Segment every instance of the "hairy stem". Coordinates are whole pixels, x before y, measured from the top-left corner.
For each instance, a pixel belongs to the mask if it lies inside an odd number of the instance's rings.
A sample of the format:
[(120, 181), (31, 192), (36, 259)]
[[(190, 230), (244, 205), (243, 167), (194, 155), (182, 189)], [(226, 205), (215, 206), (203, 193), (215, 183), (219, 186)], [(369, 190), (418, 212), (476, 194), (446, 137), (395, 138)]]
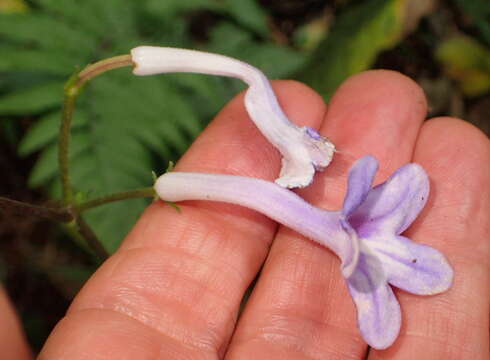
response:
[(70, 78), (65, 87), (65, 91), (62, 115), (62, 120), (60, 130), (58, 148), (58, 159), (62, 188), (62, 197), (64, 205), (71, 205), (73, 198), (73, 191), (70, 183), (69, 168), (69, 154), (70, 132), (72, 118), (75, 107), (75, 102), (78, 91), (73, 90), (72, 84), (76, 82), (78, 76), (76, 75)]
[(124, 55), (108, 58), (87, 66), (78, 74), (78, 82), (74, 85), (79, 88), (86, 82), (104, 72), (114, 69), (127, 66), (134, 66), (131, 55), (127, 54), (129, 55)]
[(41, 218), (49, 219), (65, 223), (71, 222), (74, 218), (70, 211), (65, 208), (53, 208), (35, 205), (6, 198), (0, 196), (0, 209), (5, 212), (9, 212), (24, 216), (29, 215)]
[(155, 191), (152, 186), (151, 187), (143, 188), (112, 194), (98, 198), (86, 201), (76, 206), (76, 211), (79, 213), (90, 209), (102, 205), (122, 200), (138, 198), (149, 197), (155, 197)]
[(77, 216), (75, 220), (76, 224), (77, 230), (80, 234), (84, 238), (88, 245), (91, 249), (102, 262), (110, 256), (110, 255), (104, 247), (91, 228), (85, 221), (81, 216)]
[(69, 149), (71, 124), (75, 107), (76, 100), (84, 84), (89, 80), (106, 71), (126, 66), (130, 66), (134, 65), (130, 55), (122, 55), (100, 61), (90, 65), (78, 73), (74, 74), (65, 85), (61, 127), (60, 126), (59, 148), (58, 157), (60, 174), (62, 187), (63, 201), (65, 206), (73, 204), (73, 191), (70, 180), (69, 169)]
[[(69, 169), (69, 156), (70, 134), (72, 120), (75, 109), (76, 100), (81, 91), (84, 84), (91, 79), (107, 71), (121, 67), (134, 65), (130, 55), (122, 55), (97, 62), (86, 67), (81, 71), (73, 75), (67, 82), (64, 89), (64, 99), (58, 146), (58, 157), (61, 185), (62, 183), (62, 199), (66, 211), (70, 216), (70, 221), (75, 220), (77, 231), (84, 237), (88, 244), (101, 259), (107, 258), (108, 254), (87, 223), (79, 215), (80, 210), (74, 204), (73, 188), (71, 184)], [(88, 207), (93, 207), (109, 201), (98, 199), (88, 202)], [(126, 197), (120, 196), (114, 201), (132, 197)]]

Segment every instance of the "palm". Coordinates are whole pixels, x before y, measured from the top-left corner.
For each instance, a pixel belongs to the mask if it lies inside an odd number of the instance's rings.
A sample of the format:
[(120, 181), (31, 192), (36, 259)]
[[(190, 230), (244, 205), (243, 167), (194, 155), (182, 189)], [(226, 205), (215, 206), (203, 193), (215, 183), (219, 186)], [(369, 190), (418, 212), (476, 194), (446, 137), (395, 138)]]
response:
[[(108, 260), (86, 285), (49, 339), (41, 355), (41, 359), (128, 359), (364, 359), (368, 350), (358, 333), (354, 306), (338, 269), (339, 263), (332, 253), (261, 215), (240, 207), (210, 202), (187, 202), (181, 204), (182, 214), (158, 201), (147, 210), (117, 253)], [(442, 295), (421, 298), (401, 292), (397, 293), (404, 314), (402, 332), (396, 343), (386, 351), (370, 351), (368, 359), (487, 359), (489, 343), (489, 207), (490, 148), (487, 139), (469, 125), (454, 119), (435, 119), (422, 124), (426, 111), (425, 100), (419, 88), (406, 78), (391, 72), (369, 72), (351, 78), (338, 92), (327, 110), (321, 99), (304, 86), (291, 82), (277, 82), (275, 88), (285, 110), (293, 121), (318, 128), (334, 142), (340, 151), (325, 173), (317, 176), (312, 186), (299, 192), (309, 201), (324, 208), (337, 209), (344, 193), (347, 170), (354, 159), (369, 153), (381, 160), (380, 181), (402, 164), (414, 161), (425, 167), (432, 181), (432, 193), (427, 207), (409, 231), (412, 240), (428, 244), (444, 252), (454, 267), (456, 276), (453, 288)], [(238, 97), (223, 110), (177, 165), (179, 170), (237, 174), (273, 180), (281, 166), (279, 156), (248, 119), (242, 104), (242, 97)], [(242, 296), (264, 263), (261, 276), (238, 322), (237, 318)]]

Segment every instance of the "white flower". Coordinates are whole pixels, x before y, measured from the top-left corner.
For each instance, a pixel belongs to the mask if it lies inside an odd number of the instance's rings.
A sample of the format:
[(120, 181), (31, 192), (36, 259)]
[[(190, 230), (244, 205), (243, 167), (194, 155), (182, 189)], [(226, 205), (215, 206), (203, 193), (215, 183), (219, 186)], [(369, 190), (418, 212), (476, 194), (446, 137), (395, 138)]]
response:
[(259, 129), (272, 145), (276, 147), (282, 156), (282, 168), (276, 183), (286, 188), (305, 187), (311, 183), (316, 170), (323, 170), (331, 161), (335, 148), (329, 140), (319, 135), (317, 131), (308, 127), (298, 127), (289, 120), (282, 110), (273, 91), (269, 81), (261, 71), (250, 65), (241, 61), (221, 55), (185, 49), (162, 47), (141, 46), (131, 50), (132, 61), (136, 64), (133, 73), (137, 75), (150, 75), (162, 73), (185, 72), (200, 73), (239, 78), (250, 86), (245, 95), (245, 106), (249, 115)]

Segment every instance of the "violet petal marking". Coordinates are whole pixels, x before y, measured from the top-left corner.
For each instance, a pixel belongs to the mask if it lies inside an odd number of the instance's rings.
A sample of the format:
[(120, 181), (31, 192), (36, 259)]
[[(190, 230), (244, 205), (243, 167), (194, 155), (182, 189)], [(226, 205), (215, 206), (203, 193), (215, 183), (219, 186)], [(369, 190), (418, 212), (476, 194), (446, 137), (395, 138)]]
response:
[(331, 161), (335, 148), (331, 142), (309, 127), (299, 127), (289, 121), (280, 106), (268, 80), (260, 70), (244, 62), (221, 55), (192, 50), (163, 47), (140, 46), (131, 50), (132, 61), (136, 64), (133, 73), (137, 75), (149, 75), (161, 73), (182, 72), (190, 72), (225, 76), (238, 78), (247, 83), (249, 87), (245, 95), (245, 106), (251, 118), (262, 133), (272, 145), (276, 147), (282, 156), (282, 166), (279, 178), (275, 181), (280, 185), (288, 188), (303, 187), (309, 185), (312, 181), (315, 170), (323, 170)]
[(161, 176), (155, 184), (156, 191), (162, 200), (175, 201), (197, 199), (229, 202), (254, 209), (326, 246), (339, 256), (342, 261), (342, 271), (358, 312), (358, 322), (361, 333), (366, 342), (374, 348), (383, 349), (391, 345), (398, 335), (401, 324), (400, 308), (390, 284), (406, 291), (421, 295), (430, 295), (443, 292), (452, 285), (453, 270), (441, 253), (428, 246), (415, 243), (400, 235), (412, 223), (424, 206), (429, 193), (429, 183), (427, 175), (419, 165), (409, 164), (399, 168), (385, 183), (370, 188), (378, 166), (376, 159), (371, 156), (366, 156), (355, 162), (349, 173), (347, 193), (342, 211), (327, 211), (312, 206), (295, 194), (272, 183), (262, 180), (235, 176), (194, 173), (168, 173)]

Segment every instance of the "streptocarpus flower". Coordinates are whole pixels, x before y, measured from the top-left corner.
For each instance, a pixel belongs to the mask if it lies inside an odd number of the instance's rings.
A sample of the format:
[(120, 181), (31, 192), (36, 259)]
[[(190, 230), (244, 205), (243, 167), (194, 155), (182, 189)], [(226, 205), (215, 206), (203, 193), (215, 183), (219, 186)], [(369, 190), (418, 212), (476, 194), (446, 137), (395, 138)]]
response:
[(324, 169), (331, 161), (335, 148), (333, 144), (313, 129), (308, 127), (299, 127), (289, 121), (280, 106), (268, 80), (260, 70), (244, 62), (221, 55), (192, 50), (164, 47), (141, 46), (131, 50), (131, 56), (135, 66), (133, 73), (137, 75), (150, 75), (162, 73), (185, 72), (199, 73), (233, 77), (240, 79), (249, 85), (245, 95), (245, 106), (250, 117), (269, 142), (278, 149), (282, 156), (282, 168), (276, 183), (287, 188), (303, 187), (309, 185), (312, 181), (315, 171)]
[(453, 270), (441, 253), (431, 247), (415, 243), (401, 235), (415, 219), (425, 204), (429, 193), (429, 181), (423, 169), (418, 164), (409, 164), (400, 168), (385, 182), (372, 188), (372, 184), (377, 168), (377, 162), (372, 156), (365, 156), (356, 162), (351, 169), (348, 178), (348, 188), (342, 209), (338, 211), (328, 211), (314, 207), (292, 192), (267, 181), (239, 176), (173, 172), (162, 175), (155, 183), (155, 188), (160, 198), (169, 201), (194, 200), (211, 200), (238, 204), (261, 212), (280, 223), (331, 249), (343, 261), (341, 270), (358, 311), (358, 322), (362, 336), (368, 344), (377, 349), (383, 349), (391, 345), (398, 335), (401, 324), (400, 307), (390, 285), (418, 295), (431, 295), (446, 291), (452, 284)]

